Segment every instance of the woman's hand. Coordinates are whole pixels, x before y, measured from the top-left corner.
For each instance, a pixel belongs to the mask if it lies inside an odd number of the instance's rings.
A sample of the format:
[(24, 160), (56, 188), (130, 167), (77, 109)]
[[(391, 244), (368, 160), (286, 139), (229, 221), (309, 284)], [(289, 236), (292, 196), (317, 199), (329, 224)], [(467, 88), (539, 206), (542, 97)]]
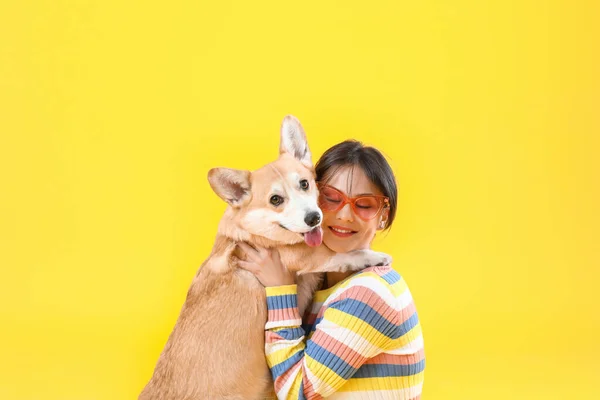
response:
[(247, 255), (247, 261), (238, 260), (239, 267), (248, 271), (254, 274), (263, 286), (268, 287), (290, 285), (295, 284), (295, 274), (289, 271), (281, 262), (279, 253), (277, 248), (269, 249), (259, 247), (255, 248), (244, 242), (240, 242), (236, 245)]

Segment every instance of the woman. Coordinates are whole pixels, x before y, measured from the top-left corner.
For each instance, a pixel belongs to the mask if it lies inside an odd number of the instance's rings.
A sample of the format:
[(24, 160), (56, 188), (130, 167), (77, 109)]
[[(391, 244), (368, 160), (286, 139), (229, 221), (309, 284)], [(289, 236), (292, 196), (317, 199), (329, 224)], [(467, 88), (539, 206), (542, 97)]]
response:
[[(321, 289), (314, 294), (312, 306), (307, 310), (303, 323), (297, 307), (297, 289), (294, 276), (283, 267), (276, 250), (256, 249), (242, 242), (241, 247), (248, 255), (248, 261), (239, 263), (241, 267), (253, 273), (266, 288), (268, 308), (270, 312), (266, 327), (266, 356), (275, 384), (275, 390), (279, 399), (318, 399), (322, 398), (383, 399), (420, 399), (425, 363), (421, 328), (410, 292), (401, 276), (389, 266), (372, 266), (357, 272), (325, 274)], [(377, 230), (390, 229), (395, 216), (397, 203), (397, 186), (391, 167), (379, 151), (355, 141), (344, 141), (327, 150), (316, 165), (316, 178), (320, 191), (319, 204), (323, 212), (323, 243), (333, 251), (342, 252), (369, 248)]]

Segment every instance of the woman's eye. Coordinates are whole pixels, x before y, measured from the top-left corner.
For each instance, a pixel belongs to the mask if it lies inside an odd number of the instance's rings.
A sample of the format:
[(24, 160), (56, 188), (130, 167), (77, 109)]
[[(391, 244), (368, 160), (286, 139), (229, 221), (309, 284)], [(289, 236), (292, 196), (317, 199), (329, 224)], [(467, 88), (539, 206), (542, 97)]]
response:
[(270, 203), (275, 206), (278, 206), (282, 204), (284, 200), (283, 197), (282, 197), (278, 195), (272, 195), (270, 199)]
[(339, 203), (341, 200), (328, 197), (325, 197), (325, 200), (332, 203)]
[(306, 191), (307, 190), (309, 189), (309, 182), (306, 180), (304, 179), (300, 181), (300, 185), (301, 189)]
[(367, 206), (359, 205), (357, 203), (357, 207), (361, 209), (368, 209), (372, 208), (371, 206)]

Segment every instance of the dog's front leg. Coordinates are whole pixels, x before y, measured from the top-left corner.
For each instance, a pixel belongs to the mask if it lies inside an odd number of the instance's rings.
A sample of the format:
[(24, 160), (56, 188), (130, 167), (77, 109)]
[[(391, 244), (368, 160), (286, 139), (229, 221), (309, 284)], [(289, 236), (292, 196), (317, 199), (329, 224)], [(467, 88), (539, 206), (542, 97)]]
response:
[(344, 272), (360, 270), (370, 266), (388, 265), (392, 262), (392, 257), (384, 253), (366, 249), (362, 250), (357, 250), (345, 253), (332, 253), (332, 256), (327, 258), (321, 263), (312, 264), (310, 267), (301, 269), (300, 273), (327, 272)]
[(309, 248), (303, 244), (286, 246), (279, 249), (282, 262), (289, 270), (302, 274), (324, 272), (344, 272), (360, 270), (370, 266), (387, 265), (391, 263), (392, 259), (388, 254), (367, 249), (356, 250), (345, 253), (336, 253), (324, 245), (319, 246), (315, 248)]
[(302, 315), (312, 299), (315, 291), (320, 283), (325, 272), (343, 272), (360, 270), (366, 267), (378, 265), (386, 265), (391, 263), (392, 258), (387, 254), (370, 250), (358, 250), (346, 253), (333, 253), (329, 258), (325, 259), (323, 264), (313, 264), (314, 268), (303, 269), (298, 272), (297, 282), (298, 284), (298, 308)]
[(357, 250), (346, 253), (336, 253), (322, 245), (311, 249), (288, 246), (280, 249), (281, 258), (283, 262), (289, 269), (298, 273), (298, 306), (302, 316), (306, 308), (312, 299), (313, 294), (321, 280), (324, 272), (344, 272), (360, 270), (370, 266), (383, 265), (391, 264), (392, 259), (389, 255), (371, 250)]

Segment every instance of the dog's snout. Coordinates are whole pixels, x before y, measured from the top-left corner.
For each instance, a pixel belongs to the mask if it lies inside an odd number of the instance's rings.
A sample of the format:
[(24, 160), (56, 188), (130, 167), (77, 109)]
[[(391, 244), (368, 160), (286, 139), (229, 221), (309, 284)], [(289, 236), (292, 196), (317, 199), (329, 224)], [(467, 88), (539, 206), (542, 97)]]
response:
[(321, 217), (319, 213), (317, 212), (311, 212), (307, 214), (306, 215), (304, 221), (308, 226), (313, 227), (317, 225), (321, 222)]

